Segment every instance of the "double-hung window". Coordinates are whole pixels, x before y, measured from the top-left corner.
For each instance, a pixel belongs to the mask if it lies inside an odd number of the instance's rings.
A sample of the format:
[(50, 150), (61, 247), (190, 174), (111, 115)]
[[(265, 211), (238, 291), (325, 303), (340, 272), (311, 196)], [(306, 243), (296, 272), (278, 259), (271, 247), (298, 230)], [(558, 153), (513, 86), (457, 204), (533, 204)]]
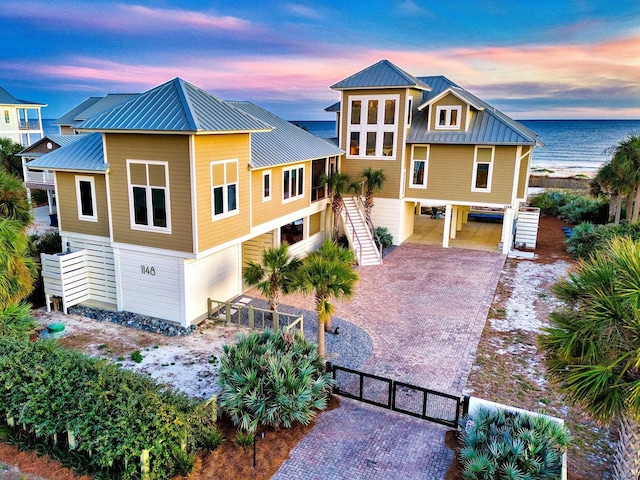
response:
[(79, 220), (97, 222), (98, 222), (96, 204), (95, 180), (92, 176), (75, 176), (76, 194)]
[(283, 201), (289, 201), (301, 198), (304, 196), (304, 166), (294, 166), (296, 167), (284, 168), (283, 171)]
[(210, 164), (212, 199), (212, 220), (216, 220), (222, 218), (238, 214), (238, 159), (231, 160), (215, 161)]
[(494, 155), (494, 147), (487, 147), (475, 146), (474, 165), (472, 180), (472, 186), (471, 190), (477, 192), (491, 192), (491, 186), (492, 174)]
[(130, 209), (131, 229), (153, 231), (163, 233), (171, 233), (169, 190), (168, 161), (153, 161), (127, 160), (127, 171)]
[(460, 130), (460, 125), (462, 113), (462, 106), (440, 106), (436, 108), (435, 129), (452, 130)]
[(415, 146), (413, 149), (413, 154), (411, 166), (411, 177), (410, 188), (427, 188), (428, 157), (429, 155), (429, 146)]
[(367, 96), (361, 95), (349, 96), (348, 127), (348, 133), (347, 137), (349, 141), (348, 152), (349, 157), (389, 159), (395, 158), (396, 135), (399, 113), (399, 95), (371, 95)]

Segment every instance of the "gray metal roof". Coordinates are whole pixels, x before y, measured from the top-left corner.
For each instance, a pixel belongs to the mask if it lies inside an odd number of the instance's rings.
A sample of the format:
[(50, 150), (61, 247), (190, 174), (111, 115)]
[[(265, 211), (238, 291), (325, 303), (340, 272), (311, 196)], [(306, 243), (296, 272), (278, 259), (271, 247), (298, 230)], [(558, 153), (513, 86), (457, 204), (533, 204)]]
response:
[(324, 110), (328, 112), (340, 112), (340, 101), (337, 102), (325, 108)]
[(248, 114), (274, 127), (272, 131), (251, 133), (251, 161), (250, 165), (254, 168), (259, 168), (288, 163), (331, 156), (340, 155), (343, 151), (325, 140), (321, 139), (250, 102), (233, 101), (228, 103)]
[(80, 136), (78, 135), (69, 135), (49, 134), (44, 137), (23, 150), (17, 154), (18, 156), (31, 157), (36, 157), (44, 155), (51, 152), (34, 152), (38, 147), (47, 142), (51, 142), (55, 144), (57, 148), (70, 144), (78, 140)]
[(94, 133), (85, 135), (76, 135), (77, 140), (70, 144), (63, 146), (32, 161), (27, 163), (28, 168), (40, 170), (50, 170), (99, 172), (104, 172), (108, 171), (109, 165), (104, 162), (104, 157), (102, 137), (102, 133)]
[(428, 83), (433, 87), (431, 91), (423, 93), (421, 105), (423, 107), (448, 89), (464, 101), (480, 109), (475, 111), (468, 130), (464, 132), (454, 131), (428, 131), (428, 107), (416, 113), (409, 133), (407, 137), (407, 143), (481, 144), (500, 145), (544, 145), (536, 133), (511, 118), (443, 76), (419, 77), (423, 81)]
[(25, 100), (17, 99), (2, 87), (0, 87), (0, 105), (25, 105), (42, 106), (46, 106), (47, 104)]
[(258, 120), (203, 90), (179, 78), (174, 79), (137, 96), (76, 126), (83, 130), (116, 131), (168, 132), (212, 133), (219, 132), (246, 132), (270, 130), (271, 126)]
[(75, 118), (77, 115), (84, 111), (92, 105), (102, 99), (102, 97), (89, 97), (81, 103), (65, 113), (53, 122), (51, 124), (58, 125), (72, 125), (76, 123)]
[(381, 60), (381, 61), (362, 70), (329, 87), (336, 90), (367, 88), (387, 88), (392, 87), (415, 88), (426, 90), (432, 89), (427, 83), (409, 74), (387, 60)]
[(74, 121), (77, 122), (83, 121), (93, 117), (114, 107), (121, 104), (130, 99), (140, 94), (137, 93), (126, 93), (124, 94), (110, 94), (98, 99), (98, 101), (89, 106), (84, 110), (77, 113), (74, 117)]

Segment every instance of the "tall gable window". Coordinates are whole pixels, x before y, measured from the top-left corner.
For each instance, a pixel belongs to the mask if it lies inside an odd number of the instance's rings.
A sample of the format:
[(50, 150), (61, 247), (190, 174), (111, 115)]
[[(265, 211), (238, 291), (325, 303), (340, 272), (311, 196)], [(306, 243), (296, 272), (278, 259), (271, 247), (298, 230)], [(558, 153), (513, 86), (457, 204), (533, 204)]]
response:
[(347, 137), (349, 141), (348, 154), (350, 158), (368, 158), (391, 159), (395, 158), (395, 145), (398, 120), (399, 95), (375, 95), (363, 96), (359, 95), (350, 97), (348, 116), (349, 116)]
[(462, 113), (462, 106), (440, 106), (436, 108), (436, 118), (435, 129), (443, 129), (456, 130), (460, 129), (460, 125)]
[(93, 177), (89, 176), (76, 176), (75, 178), (77, 203), (78, 209), (78, 220), (98, 222), (96, 204), (95, 182)]
[(471, 190), (477, 192), (491, 192), (491, 187), (492, 174), (494, 155), (494, 147), (485, 147), (475, 146), (474, 165)]
[(413, 155), (411, 167), (411, 179), (410, 188), (427, 188), (427, 182), (428, 161), (429, 151), (429, 146), (416, 146), (413, 150)]
[(238, 214), (238, 159), (217, 161), (210, 163), (210, 167), (212, 198), (212, 220), (216, 220)]
[(272, 199), (271, 190), (271, 180), (272, 176), (271, 174), (271, 170), (263, 171), (262, 176), (262, 197), (263, 201), (268, 201)]
[(298, 166), (290, 168), (283, 168), (283, 201), (289, 201), (301, 198), (304, 196), (304, 166)]
[(171, 233), (169, 201), (169, 188), (168, 163), (161, 161), (149, 161), (127, 160), (127, 171), (130, 209), (131, 228), (137, 230), (155, 231), (162, 233)]

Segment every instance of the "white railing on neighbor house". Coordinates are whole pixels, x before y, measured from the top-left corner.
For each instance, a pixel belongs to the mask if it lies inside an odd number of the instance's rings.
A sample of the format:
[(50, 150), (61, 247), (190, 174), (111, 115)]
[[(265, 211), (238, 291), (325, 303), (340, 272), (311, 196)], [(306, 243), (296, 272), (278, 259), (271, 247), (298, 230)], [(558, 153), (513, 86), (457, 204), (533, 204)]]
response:
[(35, 171), (27, 170), (27, 175), (25, 181), (28, 182), (40, 184), (47, 184), (54, 185), (54, 173), (47, 171)]
[(73, 252), (53, 254), (41, 254), (42, 275), (47, 306), (47, 310), (51, 312), (51, 303), (54, 297), (61, 298), (64, 313), (66, 314), (69, 307), (90, 299), (88, 272), (85, 249)]

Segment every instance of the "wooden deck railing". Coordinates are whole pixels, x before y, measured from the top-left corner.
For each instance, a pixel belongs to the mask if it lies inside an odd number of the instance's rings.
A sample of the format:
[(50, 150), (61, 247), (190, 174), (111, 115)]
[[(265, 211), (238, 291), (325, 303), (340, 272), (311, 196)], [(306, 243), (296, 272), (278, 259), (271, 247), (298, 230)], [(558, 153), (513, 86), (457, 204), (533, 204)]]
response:
[(222, 320), (228, 325), (244, 326), (252, 329), (261, 330), (268, 328), (275, 330), (281, 330), (285, 332), (298, 331), (304, 335), (303, 317), (299, 315), (275, 311), (259, 308), (249, 304), (225, 302), (207, 298), (208, 312), (208, 318)]

